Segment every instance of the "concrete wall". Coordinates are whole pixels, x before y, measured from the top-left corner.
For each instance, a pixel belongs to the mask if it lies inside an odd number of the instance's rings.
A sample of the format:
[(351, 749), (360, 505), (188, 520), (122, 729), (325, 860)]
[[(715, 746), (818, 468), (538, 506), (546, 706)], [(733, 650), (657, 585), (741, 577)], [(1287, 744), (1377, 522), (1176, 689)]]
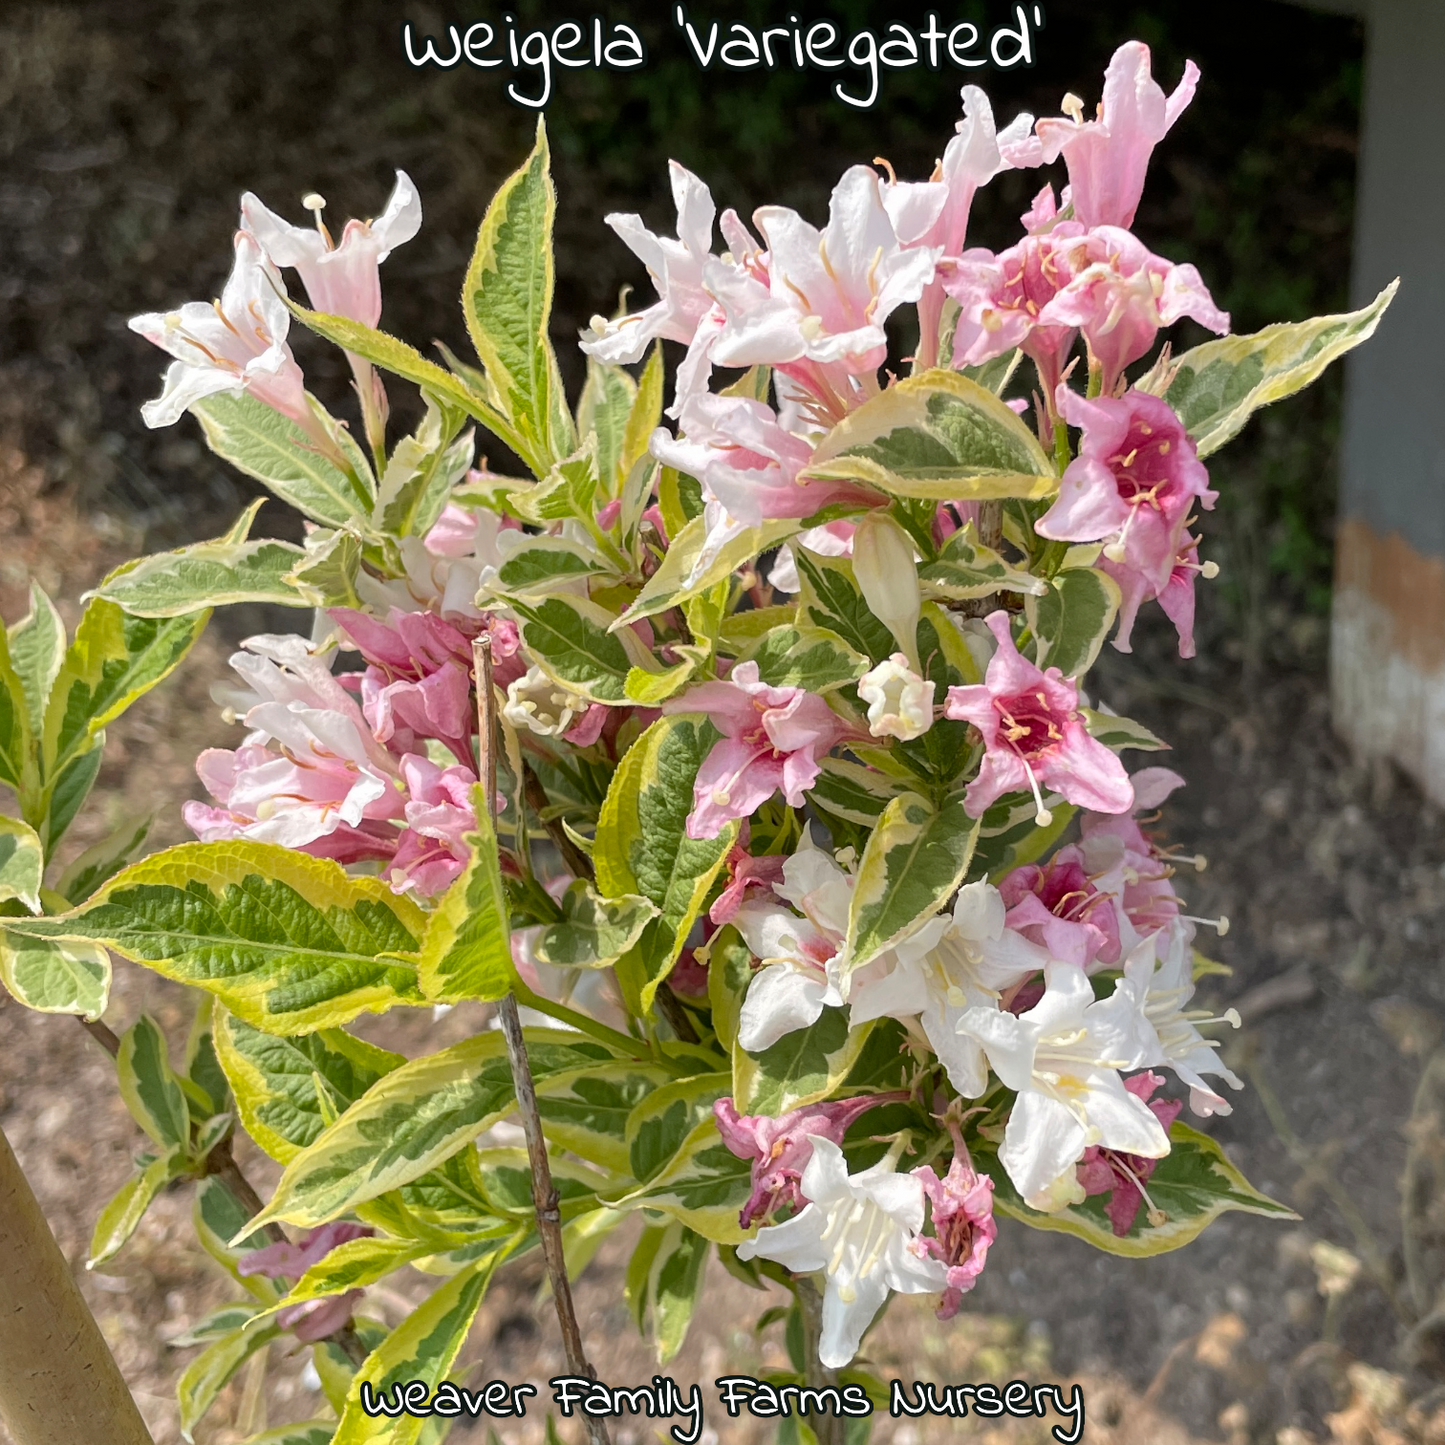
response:
[(1354, 305), (1363, 305), (1393, 276), (1402, 276), (1402, 290), (1374, 338), (1348, 361), (1331, 665), (1335, 720), (1340, 731), (1363, 753), (1390, 756), (1419, 778), (1430, 794), (1445, 803), (1445, 82), (1445, 0), (1374, 0), (1369, 8), (1365, 87), (1352, 285)]

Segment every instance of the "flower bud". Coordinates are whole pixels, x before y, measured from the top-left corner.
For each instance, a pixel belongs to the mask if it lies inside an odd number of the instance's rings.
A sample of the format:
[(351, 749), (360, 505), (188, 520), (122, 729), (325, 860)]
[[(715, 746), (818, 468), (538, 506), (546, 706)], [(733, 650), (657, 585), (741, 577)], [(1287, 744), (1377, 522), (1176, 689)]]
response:
[(541, 736), (556, 736), (566, 733), (589, 708), (588, 700), (555, 681), (535, 665), (508, 686), (503, 716), (513, 727), (526, 729)]
[(863, 676), (858, 683), (858, 695), (868, 706), (869, 732), (876, 737), (890, 737), (903, 741), (919, 737), (932, 726), (936, 684), (922, 678), (907, 665), (907, 660), (902, 653), (895, 653)]
[(853, 542), (854, 575), (871, 611), (888, 626), (909, 665), (917, 672), (921, 671), (917, 654), (916, 635), (922, 605), (912, 542), (900, 526), (885, 514), (875, 512), (867, 515), (858, 523)]

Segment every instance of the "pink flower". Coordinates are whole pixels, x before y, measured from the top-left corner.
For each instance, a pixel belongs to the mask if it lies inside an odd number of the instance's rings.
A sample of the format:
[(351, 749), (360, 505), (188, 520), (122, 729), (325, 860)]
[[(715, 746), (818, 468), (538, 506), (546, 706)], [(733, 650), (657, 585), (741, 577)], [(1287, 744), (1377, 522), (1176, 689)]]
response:
[(933, 1236), (918, 1236), (910, 1246), (919, 1257), (933, 1257), (948, 1266), (947, 1285), (936, 1313), (940, 1320), (949, 1320), (959, 1312), (963, 1294), (971, 1290), (985, 1266), (988, 1252), (998, 1233), (993, 1214), (993, 1180), (975, 1171), (961, 1136), (954, 1126), (955, 1153), (948, 1172), (941, 1181), (927, 1164), (911, 1171), (914, 1178), (920, 1181), (931, 1206)]
[[(1195, 654), (1194, 630), (1195, 608), (1194, 584), (1197, 576), (1217, 576), (1217, 564), (1210, 562), (1200, 563), (1198, 556), (1198, 539), (1185, 532), (1167, 584), (1156, 596), (1161, 608), (1174, 624), (1179, 638), (1179, 656), (1191, 659)], [(1129, 637), (1124, 628), (1124, 620), (1132, 621), (1132, 614), (1127, 619), (1121, 607), (1120, 635), (1126, 643)]]
[(817, 755), (827, 753), (846, 732), (846, 726), (822, 698), (797, 687), (772, 687), (761, 682), (757, 662), (738, 663), (727, 681), (704, 683), (663, 704), (663, 713), (704, 713), (723, 734), (699, 769), (694, 788), (694, 806), (686, 822), (687, 837), (698, 839), (716, 838), (728, 821), (748, 817), (779, 788), (790, 806), (800, 806), (820, 771)]
[[(1141, 1204), (1147, 1200), (1146, 1184), (1160, 1161), (1092, 1145), (1084, 1150), (1077, 1166), (1077, 1179), (1086, 1196), (1110, 1192), (1106, 1209), (1114, 1235), (1126, 1237), (1132, 1228)], [(1165, 1083), (1164, 1077), (1147, 1071), (1124, 1079), (1124, 1088), (1145, 1103), (1167, 1133), (1183, 1107), (1183, 1102), (1150, 1097)], [(1150, 1202), (1149, 1216), (1151, 1225), (1164, 1224), (1165, 1218)]]
[(1150, 350), (1158, 331), (1187, 315), (1218, 334), (1229, 332), (1230, 317), (1216, 307), (1195, 266), (1174, 264), (1149, 252), (1129, 231), (1102, 225), (1068, 243), (1063, 261), (1072, 277), (1040, 311), (1040, 325), (1079, 327), (1103, 372), (1102, 389), (1106, 396), (1114, 393), (1126, 367)]
[(371, 666), (361, 678), (362, 710), (376, 738), (400, 754), (421, 751), (424, 738), (443, 741), (464, 764), (471, 761), (472, 710), (470, 672), (452, 661), (418, 681), (398, 680), (388, 682), (384, 671)]
[(1034, 130), (1042, 144), (1043, 160), (1051, 162), (1062, 152), (1066, 161), (1075, 216), (1087, 226), (1132, 226), (1152, 152), (1193, 98), (1200, 72), (1192, 61), (1186, 62), (1182, 80), (1168, 99), (1151, 75), (1149, 47), (1140, 41), (1130, 41), (1116, 50), (1106, 70), (1103, 97), (1097, 120), (1083, 123), (1081, 103), (1072, 118), (1039, 119)]
[(968, 816), (979, 817), (1005, 792), (1032, 790), (1043, 826), (1048, 820), (1040, 788), (1051, 787), (1071, 802), (1103, 812), (1125, 812), (1132, 806), (1133, 791), (1123, 766), (1111, 751), (1088, 735), (1078, 711), (1078, 688), (1054, 667), (1045, 672), (1019, 655), (1011, 634), (1008, 613), (998, 609), (985, 620), (999, 643), (982, 685), (950, 687), (944, 711), (948, 718), (972, 722), (982, 735), (986, 751), (979, 774), (968, 786), (965, 803)]
[[(242, 837), (336, 857), (377, 857), (380, 843), (365, 824), (399, 817), (402, 806), (395, 761), (374, 737), (357, 703), (303, 637), (267, 635), (249, 638), (230, 664), (250, 687), (244, 721), (252, 730), (241, 750), (206, 750), (197, 761), (197, 772), (221, 808), (192, 803), (183, 811), (187, 821), (205, 840)], [(279, 753), (264, 746), (272, 740), (279, 744)]]
[(388, 875), (393, 892), (414, 891), (428, 898), (442, 893), (463, 872), (470, 855), (465, 838), (477, 826), (470, 793), (478, 780), (472, 769), (455, 764), (443, 769), (420, 755), (407, 755), (399, 761), (408, 796), (404, 811), (405, 822)]
[(421, 205), (415, 188), (406, 173), (397, 170), (394, 189), (381, 216), (372, 221), (348, 220), (339, 244), (334, 243), (320, 218), (321, 200), (307, 197), (316, 219), (315, 228), (292, 226), (266, 207), (253, 193), (246, 192), (241, 201), (242, 224), (256, 236), (273, 265), (297, 269), (315, 311), (348, 317), (372, 328), (379, 323), (382, 305), (378, 269), (393, 249), (416, 236), (421, 222)]
[(307, 405), (303, 375), (286, 342), (290, 318), (280, 274), (266, 258), (255, 237), (243, 229), (234, 236), (234, 263), (219, 302), (188, 302), (175, 312), (143, 314), (130, 319), (129, 327), (177, 359), (167, 370), (162, 395), (141, 408), (147, 426), (154, 428), (173, 424), (191, 405), (215, 393), (250, 394), (306, 429), (317, 440), (326, 441)]
[[(1040, 234), (1031, 234), (996, 257), (986, 250), (969, 250), (944, 273), (943, 287), (962, 307), (954, 334), (953, 365), (977, 365), (1019, 347), (1036, 363), (1044, 396), (1053, 397), (1077, 335), (1076, 324), (1044, 325), (1040, 315), (1071, 280), (1078, 261), (1076, 246), (1085, 229), (1074, 222), (1063, 222)], [(1051, 220), (1053, 190), (1047, 186), (1035, 203), (1036, 213), (1047, 195)]]
[[(373, 1236), (370, 1228), (345, 1222), (333, 1222), (310, 1231), (297, 1243), (279, 1242), (246, 1254), (237, 1262), (237, 1272), (244, 1277), (259, 1275), (272, 1279), (298, 1279), (337, 1247), (353, 1240)], [(334, 1333), (349, 1323), (356, 1305), (364, 1295), (364, 1289), (354, 1288), (339, 1296), (304, 1301), (277, 1312), (276, 1321), (280, 1328), (290, 1330), (301, 1343), (314, 1343)]]
[(1070, 846), (1059, 850), (1046, 866), (1028, 864), (1015, 869), (1000, 882), (999, 891), (1008, 907), (1005, 925), (1046, 950), (1051, 958), (1067, 961), (1087, 970), (1096, 964), (1116, 963), (1120, 956), (1120, 941), (1110, 893), (1100, 891), (1086, 872), (1079, 848)]
[(469, 637), (453, 624), (430, 611), (407, 611), (394, 607), (390, 609), (385, 621), (367, 612), (337, 607), (328, 610), (328, 615), (369, 664), (384, 671), (388, 677), (419, 681), (453, 662), (470, 667), (472, 655)]
[(729, 877), (727, 886), (711, 907), (709, 914), (710, 921), (718, 927), (731, 922), (744, 902), (749, 888), (770, 891), (784, 880), (784, 869), (787, 859), (784, 855), (750, 855), (743, 846), (734, 846), (726, 861)]
[(725, 1146), (738, 1158), (752, 1160), (752, 1191), (740, 1214), (740, 1226), (745, 1229), (785, 1205), (799, 1210), (806, 1204), (800, 1186), (803, 1171), (813, 1153), (813, 1136), (840, 1145), (850, 1125), (871, 1107), (908, 1097), (905, 1092), (866, 1095), (805, 1106), (775, 1118), (764, 1116), (739, 1116), (731, 1098), (719, 1098), (714, 1105), (715, 1120)]
[(1119, 582), (1123, 595), (1116, 648), (1127, 653), (1136, 612), (1143, 601), (1162, 597), (1178, 572), (1182, 572), (1168, 603), (1181, 618), (1181, 654), (1192, 655), (1193, 575), (1200, 569), (1187, 530), (1195, 500), (1211, 509), (1218, 495), (1208, 487), (1208, 471), (1198, 459), (1194, 444), (1175, 412), (1161, 399), (1132, 389), (1121, 398), (1086, 399), (1061, 386), (1056, 401), (1064, 420), (1083, 429), (1078, 455), (1065, 471), (1057, 500), (1036, 525), (1041, 535), (1068, 541), (1104, 541), (1106, 545), (1098, 566)]

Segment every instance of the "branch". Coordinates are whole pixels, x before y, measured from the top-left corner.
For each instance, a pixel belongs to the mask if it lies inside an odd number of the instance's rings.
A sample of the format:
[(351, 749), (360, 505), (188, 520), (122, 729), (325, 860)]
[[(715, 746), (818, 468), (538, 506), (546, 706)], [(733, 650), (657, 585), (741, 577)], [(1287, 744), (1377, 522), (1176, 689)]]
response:
[[(533, 1201), (539, 1239), (549, 1279), (568, 1368), (573, 1374), (596, 1379), (596, 1375), (588, 1361), (577, 1318), (565, 1261), (558, 1196), (551, 1174), (537, 1100), (515, 995), (509, 992), (498, 1003), (498, 1014), (506, 1046), (531, 1169)], [(478, 769), (488, 810), (495, 810), (496, 722), (490, 639), (484, 636), (473, 642), (477, 695), (479, 738)], [(611, 1445), (604, 1422), (583, 1412), (591, 1445)], [(535, 773), (524, 764), (524, 784), (528, 803), (534, 807), (533, 788), (547, 801)], [(585, 873), (575, 868), (579, 876), (592, 877), (590, 865), (563, 832), (566, 846), (553, 835), (566, 861), (569, 849), (586, 863)]]
[(567, 833), (560, 818), (548, 818), (544, 816), (549, 803), (543, 784), (530, 764), (523, 761), (523, 781), (525, 802), (538, 814), (552, 842), (557, 847), (565, 865), (574, 876), (591, 882), (596, 878), (592, 862)]

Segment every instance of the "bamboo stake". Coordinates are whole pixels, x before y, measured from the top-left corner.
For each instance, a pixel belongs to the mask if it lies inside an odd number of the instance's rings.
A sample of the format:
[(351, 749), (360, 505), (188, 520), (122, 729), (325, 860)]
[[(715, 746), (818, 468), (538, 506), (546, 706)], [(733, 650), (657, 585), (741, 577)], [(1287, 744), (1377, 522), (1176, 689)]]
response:
[[(559, 1199), (551, 1174), (516, 998), (510, 991), (498, 1002), (499, 1018), (506, 1045), (531, 1168), (535, 1217), (569, 1372), (595, 1379), (596, 1374), (587, 1359), (567, 1273), (561, 1230)], [(479, 736), (478, 775), (485, 795), (485, 804), (495, 823), (496, 775), (496, 717), (490, 639), (484, 636), (473, 643), (477, 696)], [(582, 1412), (591, 1445), (611, 1445), (605, 1423)]]
[(152, 1438), (9, 1145), (0, 1130), (0, 1416), (16, 1445), (60, 1445), (64, 1442), (105, 1441), (107, 1445), (153, 1445)]

